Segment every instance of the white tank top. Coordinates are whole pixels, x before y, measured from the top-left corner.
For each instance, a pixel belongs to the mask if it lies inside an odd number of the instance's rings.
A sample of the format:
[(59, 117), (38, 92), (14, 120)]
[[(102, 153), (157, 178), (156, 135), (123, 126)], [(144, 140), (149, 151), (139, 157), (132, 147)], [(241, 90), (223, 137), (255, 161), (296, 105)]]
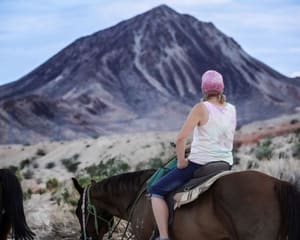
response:
[(208, 121), (204, 125), (195, 127), (193, 133), (193, 138), (191, 146), (191, 151), (187, 159), (198, 164), (205, 164), (209, 162), (218, 161), (223, 161), (228, 162), (231, 166), (233, 163), (232, 149), (233, 147), (233, 141), (236, 125), (236, 109), (232, 104), (228, 103), (224, 106), (217, 106), (206, 101), (205, 100), (204, 104), (208, 111)]

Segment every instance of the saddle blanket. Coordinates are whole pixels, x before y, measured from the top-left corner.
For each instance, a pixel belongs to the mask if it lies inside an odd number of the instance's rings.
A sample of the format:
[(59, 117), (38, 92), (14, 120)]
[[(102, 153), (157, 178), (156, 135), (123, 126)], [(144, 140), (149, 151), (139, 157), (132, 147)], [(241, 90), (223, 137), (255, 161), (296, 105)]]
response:
[(175, 202), (174, 207), (174, 211), (177, 207), (178, 208), (183, 205), (187, 204), (197, 199), (199, 196), (201, 194), (208, 190), (214, 182), (218, 180), (220, 178), (226, 175), (229, 175), (237, 171), (232, 170), (228, 170), (219, 173), (210, 178), (206, 181), (195, 187), (182, 192), (177, 192), (173, 197), (173, 198)]

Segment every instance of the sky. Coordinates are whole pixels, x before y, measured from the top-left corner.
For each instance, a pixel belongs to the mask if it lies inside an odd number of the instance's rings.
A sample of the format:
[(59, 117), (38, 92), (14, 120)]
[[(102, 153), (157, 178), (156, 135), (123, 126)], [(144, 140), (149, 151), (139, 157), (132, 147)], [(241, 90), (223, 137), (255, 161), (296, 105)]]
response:
[(153, 0), (0, 0), (0, 85), (17, 80), (36, 68), (65, 47), (77, 39), (114, 25), (121, 21), (125, 20), (159, 5), (165, 4), (180, 13), (184, 13), (194, 16), (200, 21), (211, 22), (226, 35), (235, 39), (247, 53), (285, 75), (290, 76), (300, 76), (300, 0), (169, 0), (165, 1)]

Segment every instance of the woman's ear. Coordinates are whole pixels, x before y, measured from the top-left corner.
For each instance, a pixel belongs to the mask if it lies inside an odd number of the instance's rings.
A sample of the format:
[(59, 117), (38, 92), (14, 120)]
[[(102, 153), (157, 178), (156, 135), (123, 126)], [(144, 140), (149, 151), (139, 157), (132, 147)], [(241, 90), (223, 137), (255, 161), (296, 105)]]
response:
[(84, 190), (80, 185), (76, 178), (72, 178), (72, 179), (74, 186), (81, 196), (83, 194), (83, 190)]

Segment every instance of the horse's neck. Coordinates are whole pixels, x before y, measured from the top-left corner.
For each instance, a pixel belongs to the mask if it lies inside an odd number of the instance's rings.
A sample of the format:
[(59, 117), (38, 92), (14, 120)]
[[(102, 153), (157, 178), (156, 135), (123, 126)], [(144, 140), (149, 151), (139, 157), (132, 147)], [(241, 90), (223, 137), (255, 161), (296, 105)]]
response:
[(139, 194), (144, 188), (143, 186), (148, 178), (153, 174), (154, 170), (146, 170), (130, 173), (128, 173), (112, 177), (103, 181), (98, 184), (98, 196), (94, 196), (101, 202), (101, 208), (103, 208), (111, 214), (120, 218), (124, 219), (128, 219), (129, 211), (131, 206), (135, 201)]

